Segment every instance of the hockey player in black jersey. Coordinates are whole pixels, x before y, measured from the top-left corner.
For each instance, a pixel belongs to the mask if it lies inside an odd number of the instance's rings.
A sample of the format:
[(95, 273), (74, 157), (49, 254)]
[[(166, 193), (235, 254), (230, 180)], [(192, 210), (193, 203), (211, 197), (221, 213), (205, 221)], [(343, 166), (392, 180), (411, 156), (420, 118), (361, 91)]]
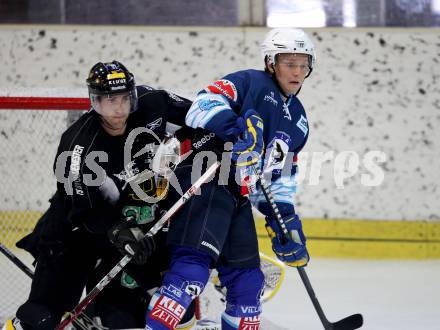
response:
[[(73, 309), (78, 302), (86, 284), (99, 280), (100, 274), (105, 274), (122, 257), (107, 236), (109, 229), (114, 244), (119, 247), (124, 246), (136, 237), (130, 227), (131, 221), (143, 224), (154, 223), (157, 213), (156, 205), (149, 203), (133, 203), (137, 198), (129, 183), (141, 172), (149, 168), (157, 144), (165, 137), (168, 127), (180, 127), (184, 125), (185, 116), (191, 104), (188, 100), (162, 90), (155, 90), (147, 86), (136, 86), (133, 74), (121, 63), (114, 61), (110, 63), (98, 63), (91, 68), (87, 81), (91, 105), (91, 109), (66, 130), (61, 137), (54, 165), (54, 171), (58, 181), (56, 192), (52, 198), (50, 206), (32, 233), (17, 244), (32, 253), (36, 259), (36, 268), (28, 300), (17, 310), (15, 319), (6, 325), (7, 329), (54, 329), (64, 313)], [(158, 237), (150, 238), (142, 242), (142, 248), (134, 252), (134, 259), (139, 265), (147, 261), (143, 266), (132, 265), (127, 268), (126, 281), (131, 266), (135, 275), (139, 273), (138, 267), (143, 267), (142, 276), (136, 279), (141, 285), (152, 286), (160, 284), (160, 274), (167, 266), (167, 255), (162, 246), (162, 239), (158, 233)], [(106, 305), (105, 311), (111, 310), (118, 302), (133, 311), (137, 303), (129, 300), (134, 298), (142, 303), (143, 297), (139, 297), (121, 287), (117, 278), (113, 284), (113, 294), (104, 294), (97, 299), (97, 307)], [(155, 196), (157, 192), (155, 178), (151, 175), (137, 186), (148, 195)], [(145, 308), (138, 308), (143, 322)], [(125, 317), (123, 327), (131, 327)], [(121, 226), (121, 207), (125, 217)], [(142, 133), (134, 134), (137, 128), (143, 128)], [(158, 256), (150, 257), (155, 249)], [(129, 144), (127, 138), (133, 136)], [(113, 328), (115, 324), (107, 324)]]

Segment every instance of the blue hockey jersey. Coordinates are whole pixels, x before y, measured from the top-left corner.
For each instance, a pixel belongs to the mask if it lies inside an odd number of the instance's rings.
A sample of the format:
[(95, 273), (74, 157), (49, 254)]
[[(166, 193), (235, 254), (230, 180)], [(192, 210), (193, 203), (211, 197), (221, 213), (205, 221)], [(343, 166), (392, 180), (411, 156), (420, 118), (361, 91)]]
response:
[[(244, 70), (227, 75), (211, 84), (198, 94), (186, 117), (186, 125), (195, 128), (202, 128), (212, 131), (219, 137), (226, 141), (235, 141), (234, 134), (238, 116), (243, 116), (248, 109), (254, 109), (259, 113), (264, 122), (264, 140), (266, 148), (261, 166), (266, 175), (271, 171), (271, 191), (282, 214), (294, 214), (294, 197), (296, 190), (295, 176), (297, 171), (296, 160), (297, 155), (304, 146), (308, 138), (309, 128), (305, 111), (300, 101), (293, 94), (284, 100), (277, 85), (269, 74), (263, 71), (255, 70)], [(258, 192), (251, 197), (252, 202), (259, 210), (268, 215), (268, 208), (264, 207), (265, 199), (261, 192)]]

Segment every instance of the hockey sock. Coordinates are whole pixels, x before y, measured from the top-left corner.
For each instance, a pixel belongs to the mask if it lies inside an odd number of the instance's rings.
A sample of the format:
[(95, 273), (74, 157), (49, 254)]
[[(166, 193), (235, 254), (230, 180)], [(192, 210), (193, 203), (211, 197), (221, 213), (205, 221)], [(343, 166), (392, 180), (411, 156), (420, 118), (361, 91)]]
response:
[(259, 315), (244, 317), (245, 316), (240, 317), (236, 316), (236, 317), (230, 315), (226, 313), (222, 313), (222, 330), (259, 330), (260, 328), (260, 317)]
[(225, 311), (222, 315), (222, 330), (243, 330), (247, 329), (252, 330), (258, 330), (260, 325), (260, 320), (261, 308), (260, 299), (264, 285), (264, 276), (259, 268), (247, 268), (243, 269), (226, 267), (222, 267), (218, 269), (219, 271), (219, 277), (222, 285), (226, 286), (227, 290), (226, 298), (227, 302)]
[(172, 252), (171, 266), (164, 278), (163, 283), (159, 290), (153, 295), (148, 308), (148, 312), (146, 320), (146, 329), (162, 330), (175, 329), (180, 322), (193, 299), (201, 294), (209, 278), (209, 268), (211, 261), (211, 257), (206, 253), (192, 248), (184, 247), (173, 247)]

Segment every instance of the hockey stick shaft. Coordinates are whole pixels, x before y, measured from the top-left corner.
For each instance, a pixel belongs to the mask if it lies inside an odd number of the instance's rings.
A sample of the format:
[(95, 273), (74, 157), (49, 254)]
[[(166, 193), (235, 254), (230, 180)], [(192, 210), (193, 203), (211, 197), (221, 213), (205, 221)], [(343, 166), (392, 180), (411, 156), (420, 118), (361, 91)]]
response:
[[(362, 326), (362, 316), (358, 314), (348, 317), (354, 322), (339, 322), (344, 324), (332, 323), (327, 319), (321, 306), (317, 298), (313, 288), (306, 272), (303, 267), (297, 267), (297, 270), (309, 296), (316, 311), (320, 319), (322, 324), (326, 330), (339, 329), (355, 329), (358, 327), (351, 327), (351, 323), (356, 324), (360, 322)], [(289, 238), (289, 233), (282, 218), (278, 208), (272, 195), (270, 191), (269, 186), (266, 182), (263, 175), (258, 167), (254, 165), (252, 166), (253, 170), (256, 175), (261, 187), (263, 194), (268, 202), (275, 217), (278, 225), (282, 231), (286, 239)]]
[[(86, 296), (74, 309), (67, 318), (64, 319), (56, 328), (56, 330), (60, 330), (64, 329), (74, 320), (78, 317), (79, 313), (81, 313), (96, 297), (121, 270), (131, 261), (132, 257), (133, 256), (125, 255), (110, 271)], [(215, 174), (221, 163), (216, 162), (207, 169), (207, 170), (179, 199), (156, 223), (143, 237), (155, 235), (163, 226), (188, 200), (192, 198), (204, 183), (208, 181), (209, 178)]]
[(1, 243), (0, 244), (0, 251), (12, 262), (19, 268), (27, 275), (32, 279), (34, 274), (32, 270), (28, 267), (17, 257), (5, 246)]
[[(0, 251), (11, 261), (21, 270), (32, 279), (33, 279), (34, 275), (34, 272), (28, 267), (11, 251), (4, 245), (0, 242)], [(78, 322), (76, 324), (83, 329), (88, 329), (88, 327), (84, 324), (89, 324), (95, 327), (94, 329), (100, 329), (93, 322), (86, 314), (81, 314), (81, 320), (77, 319)]]

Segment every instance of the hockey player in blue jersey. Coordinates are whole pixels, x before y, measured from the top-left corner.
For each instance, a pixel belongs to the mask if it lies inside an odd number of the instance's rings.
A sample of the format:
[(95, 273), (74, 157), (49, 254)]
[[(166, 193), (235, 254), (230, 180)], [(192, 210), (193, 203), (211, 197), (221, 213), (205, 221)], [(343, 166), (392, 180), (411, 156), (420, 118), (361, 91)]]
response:
[[(254, 205), (266, 216), (268, 232), (271, 238), (273, 250), (280, 260), (293, 267), (305, 266), (309, 259), (300, 219), (295, 212), (294, 204), (296, 167), (295, 158), (307, 141), (309, 128), (305, 111), (297, 97), (304, 81), (311, 73), (315, 63), (314, 45), (304, 31), (297, 29), (273, 29), (267, 35), (261, 46), (265, 70), (245, 70), (229, 74), (208, 86), (198, 94), (186, 116), (186, 125), (201, 130), (205, 137), (202, 143), (192, 143), (199, 150), (213, 150), (227, 142), (231, 143), (232, 173), (245, 173), (250, 166), (259, 165), (271, 179), (270, 189), (291, 236), (286, 241), (276, 222), (269, 205), (257, 188), (251, 196)], [(259, 329), (261, 308), (260, 297), (264, 280), (259, 264), (257, 237), (249, 199), (242, 195), (241, 180), (222, 179), (221, 172), (213, 181), (204, 185), (199, 196), (194, 197), (171, 222), (168, 238), (172, 254), (170, 271), (166, 274), (162, 286), (153, 297), (149, 306), (146, 329), (174, 329), (192, 300), (201, 293), (208, 280), (210, 268), (217, 268), (222, 285), (227, 288), (226, 309), (222, 315), (222, 329)], [(183, 163), (176, 172), (183, 190), (190, 186), (191, 165)], [(193, 163), (193, 170), (199, 164)]]

